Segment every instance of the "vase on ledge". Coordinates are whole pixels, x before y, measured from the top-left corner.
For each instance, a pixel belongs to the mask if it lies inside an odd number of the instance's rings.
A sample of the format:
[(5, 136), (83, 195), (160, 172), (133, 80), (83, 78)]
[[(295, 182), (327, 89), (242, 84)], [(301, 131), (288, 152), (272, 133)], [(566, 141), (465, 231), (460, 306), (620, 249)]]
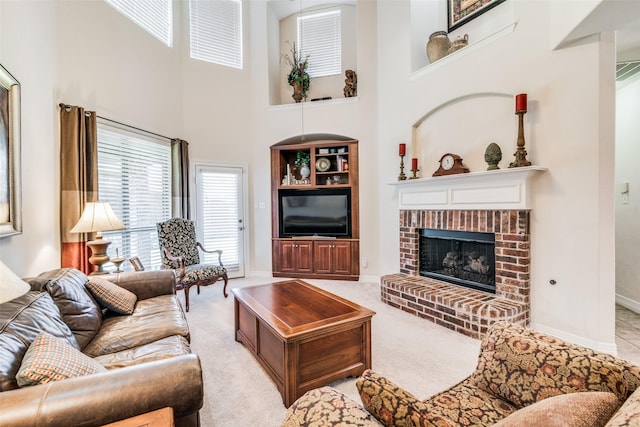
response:
[(292, 87), (293, 85), (294, 92), (292, 96), (292, 97), (296, 103), (300, 103), (303, 98), (302, 90), (302, 86), (299, 83), (295, 82), (291, 82)]
[(302, 178), (302, 182), (305, 183), (309, 183), (310, 169), (308, 164), (307, 163), (303, 163), (300, 168), (300, 174)]
[(427, 57), (430, 63), (432, 63), (442, 58), (448, 54), (451, 47), (451, 42), (446, 31), (438, 31), (431, 34), (427, 43), (426, 48)]

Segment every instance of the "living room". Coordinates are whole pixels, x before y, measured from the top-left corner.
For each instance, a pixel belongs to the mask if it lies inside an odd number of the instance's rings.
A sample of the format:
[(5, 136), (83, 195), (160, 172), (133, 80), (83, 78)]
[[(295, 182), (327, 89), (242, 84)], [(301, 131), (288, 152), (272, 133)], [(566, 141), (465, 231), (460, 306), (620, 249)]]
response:
[[(531, 219), (531, 327), (600, 350), (615, 353), (615, 302), (619, 295), (638, 305), (637, 270), (632, 269), (633, 248), (640, 235), (630, 218), (623, 228), (616, 221), (616, 209), (621, 209), (619, 185), (627, 181), (632, 194), (626, 210), (638, 209), (632, 193), (639, 181), (637, 170), (622, 161), (635, 158), (638, 148), (626, 143), (629, 153), (616, 153), (615, 31), (638, 19), (636, 2), (541, 2), (508, 0), (457, 31), (470, 34), (470, 48), (437, 65), (427, 66), (423, 48), (430, 33), (446, 28), (445, 2), (434, 2), (438, 22), (415, 22), (416, 1), (359, 1), (357, 7), (357, 48), (358, 102), (332, 102), (279, 107), (270, 106), (268, 27), (272, 17), (267, 1), (244, 2), (245, 68), (229, 69), (188, 58), (186, 2), (176, 2), (174, 48), (167, 48), (101, 1), (3, 1), (0, 5), (0, 62), (20, 81), (22, 94), (22, 234), (0, 239), (0, 259), (24, 278), (60, 266), (60, 187), (58, 103), (81, 105), (105, 117), (165, 135), (177, 136), (190, 142), (191, 159), (245, 166), (248, 172), (247, 276), (271, 278), (271, 231), (269, 146), (286, 138), (305, 133), (327, 132), (351, 136), (359, 141), (360, 167), (360, 256), (367, 259), (367, 267), (361, 266), (361, 281), (378, 283), (380, 276), (399, 271), (398, 193), (393, 185), (398, 176), (398, 143), (406, 143), (411, 157), (419, 157), (420, 177), (429, 177), (438, 168), (437, 160), (446, 152), (458, 153), (472, 172), (485, 171), (484, 150), (491, 141), (500, 144), (504, 155), (500, 168), (506, 169), (515, 149), (517, 120), (513, 112), (513, 97), (505, 98), (493, 112), (479, 94), (528, 94), (529, 110), (525, 117), (526, 148), (531, 162), (547, 169), (533, 180)], [(602, 17), (612, 7), (616, 19)], [(625, 176), (618, 176), (619, 166), (625, 164)], [(479, 126), (485, 115), (490, 126)], [(499, 37), (488, 37), (508, 27)], [(626, 88), (637, 91), (637, 82)]]

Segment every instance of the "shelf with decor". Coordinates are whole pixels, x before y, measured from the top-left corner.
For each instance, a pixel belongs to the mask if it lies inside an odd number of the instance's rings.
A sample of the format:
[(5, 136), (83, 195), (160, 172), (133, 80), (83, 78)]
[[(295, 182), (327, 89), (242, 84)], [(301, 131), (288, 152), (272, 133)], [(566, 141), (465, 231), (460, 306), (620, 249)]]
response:
[(418, 80), (437, 69), (450, 65), (454, 62), (486, 45), (491, 43), (514, 32), (517, 23), (511, 23), (482, 38), (474, 41), (470, 41), (468, 45), (445, 56), (444, 57), (426, 65), (415, 71), (410, 76), (410, 80)]
[(359, 280), (358, 141), (341, 135), (325, 134), (312, 134), (292, 137), (271, 146), (272, 222), (272, 244), (273, 273), (274, 277), (288, 277)]

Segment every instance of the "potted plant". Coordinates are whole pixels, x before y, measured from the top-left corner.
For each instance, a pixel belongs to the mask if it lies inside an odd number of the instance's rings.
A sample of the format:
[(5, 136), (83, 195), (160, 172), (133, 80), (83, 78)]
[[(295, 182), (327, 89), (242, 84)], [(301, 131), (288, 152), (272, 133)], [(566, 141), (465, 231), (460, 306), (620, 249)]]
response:
[(302, 99), (306, 99), (309, 90), (310, 82), (310, 77), (307, 71), (309, 54), (302, 57), (302, 54), (297, 50), (295, 42), (293, 45), (290, 55), (285, 55), (285, 59), (291, 68), (287, 78), (288, 83), (294, 88), (294, 93), (292, 96), (296, 103), (300, 103)]
[(309, 152), (300, 150), (296, 154), (296, 159), (294, 165), (300, 172), (302, 178), (304, 179), (308, 178), (310, 174), (310, 170), (309, 166), (310, 156)]

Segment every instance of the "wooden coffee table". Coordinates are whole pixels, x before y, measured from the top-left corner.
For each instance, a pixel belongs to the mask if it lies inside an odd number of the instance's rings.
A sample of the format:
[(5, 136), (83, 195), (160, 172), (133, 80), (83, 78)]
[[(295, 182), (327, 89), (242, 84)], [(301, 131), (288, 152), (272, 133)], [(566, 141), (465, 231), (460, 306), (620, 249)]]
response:
[(276, 384), (287, 407), (308, 390), (323, 386), (342, 378), (359, 375), (366, 369), (371, 367), (371, 319), (375, 312), (313, 286), (301, 280), (291, 280), (244, 288), (234, 289), (235, 321), (235, 338), (249, 349)]

